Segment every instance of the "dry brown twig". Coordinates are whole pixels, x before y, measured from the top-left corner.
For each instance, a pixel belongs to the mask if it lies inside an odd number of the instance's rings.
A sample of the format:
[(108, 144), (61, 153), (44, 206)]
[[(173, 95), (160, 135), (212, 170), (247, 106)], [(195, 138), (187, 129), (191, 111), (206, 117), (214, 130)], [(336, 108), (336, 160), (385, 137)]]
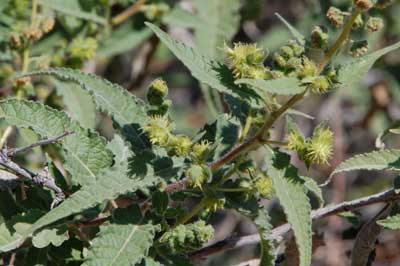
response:
[(12, 161), (10, 157), (14, 156), (20, 152), (26, 151), (38, 146), (45, 145), (57, 142), (60, 139), (64, 137), (73, 133), (72, 131), (66, 131), (61, 134), (57, 136), (46, 139), (40, 140), (25, 147), (17, 148), (13, 149), (9, 149), (5, 147), (0, 150), (0, 165), (15, 173), (21, 177), (25, 178), (31, 181), (35, 184), (45, 187), (51, 190), (55, 193), (55, 197), (50, 207), (53, 208), (63, 201), (65, 199), (65, 195), (61, 188), (56, 184), (54, 179), (49, 172), (46, 165), (42, 173), (37, 173), (30, 170)]

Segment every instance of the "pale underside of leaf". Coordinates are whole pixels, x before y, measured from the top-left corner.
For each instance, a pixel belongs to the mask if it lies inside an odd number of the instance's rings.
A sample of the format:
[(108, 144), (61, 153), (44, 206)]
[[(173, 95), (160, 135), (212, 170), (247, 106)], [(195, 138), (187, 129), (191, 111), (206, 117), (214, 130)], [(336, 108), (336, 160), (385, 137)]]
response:
[(275, 191), (281, 205), (282, 205), (289, 223), (293, 230), (300, 253), (300, 266), (307, 266), (311, 265), (312, 247), (312, 234), (310, 212), (311, 214), (311, 208), (304, 184), (291, 178), (285, 176), (284, 169), (278, 169), (273, 166), (273, 162), (269, 160), (268, 165), (270, 166), (268, 170), (268, 175), (272, 178)]
[(355, 170), (383, 170), (385, 169), (400, 170), (400, 150), (392, 149), (387, 149), (385, 150), (381, 150), (375, 151), (368, 153), (357, 155), (341, 163), (331, 174), (331, 176), (337, 173)]
[(5, 100), (0, 102), (0, 118), (4, 119), (10, 124), (31, 129), (41, 136), (47, 138), (57, 136), (63, 133), (67, 130), (75, 132), (67, 136), (62, 139), (62, 146), (66, 151), (66, 162), (65, 160), (66, 169), (71, 173), (73, 181), (82, 184), (87, 184), (96, 180), (96, 175), (103, 169), (110, 166), (112, 162), (112, 155), (110, 151), (106, 149), (106, 141), (96, 133), (88, 133), (88, 131), (80, 127), (77, 123), (70, 120), (65, 113), (50, 108), (42, 104), (36, 102), (12, 100)]
[(362, 57), (353, 60), (348, 63), (343, 65), (339, 70), (339, 80), (341, 84), (339, 88), (353, 88), (357, 83), (361, 81), (366, 74), (373, 65), (379, 58), (388, 53), (400, 48), (400, 42), (384, 48)]
[(116, 224), (106, 225), (102, 227), (100, 233), (93, 241), (87, 256), (87, 261), (82, 265), (87, 266), (127, 266), (136, 265), (147, 255), (148, 251), (152, 244), (155, 231), (153, 225), (129, 224)]
[(396, 230), (400, 229), (400, 214), (396, 214), (394, 215), (393, 215), (381, 220), (378, 220), (377, 223), (378, 224), (384, 227), (389, 229)]

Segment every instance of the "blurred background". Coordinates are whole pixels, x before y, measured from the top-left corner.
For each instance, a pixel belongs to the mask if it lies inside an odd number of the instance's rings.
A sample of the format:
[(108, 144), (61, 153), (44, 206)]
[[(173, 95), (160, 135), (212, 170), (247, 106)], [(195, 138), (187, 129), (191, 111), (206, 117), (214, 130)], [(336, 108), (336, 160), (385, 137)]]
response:
[[(144, 25), (144, 21), (151, 18), (176, 38), (188, 44), (197, 46), (217, 60), (223, 60), (224, 38), (218, 35), (224, 35), (226, 44), (237, 42), (256, 42), (271, 55), (293, 37), (286, 27), (274, 14), (278, 13), (308, 37), (315, 25), (324, 25), (329, 28), (331, 40), (337, 33), (329, 24), (325, 15), (330, 6), (348, 9), (351, 0), (245, 0), (241, 1), (217, 0), (207, 0), (213, 8), (207, 9), (204, 4), (205, 0), (170, 1), (169, 10), (153, 12), (149, 10), (137, 14), (120, 24), (105, 41), (97, 39), (95, 56), (77, 63), (74, 59), (61, 64), (57, 60), (59, 47), (69, 47), (71, 38), (82, 25), (80, 20), (57, 16), (55, 31), (36, 44), (31, 55), (51, 54), (50, 64), (81, 68), (85, 71), (98, 74), (113, 82), (121, 85), (135, 95), (144, 98), (147, 86), (158, 76), (166, 80), (170, 89), (169, 98), (172, 102), (171, 115), (176, 124), (176, 131), (192, 136), (206, 124), (214, 121), (219, 112), (209, 102), (210, 92), (191, 77), (190, 73)], [(395, 51), (379, 60), (368, 74), (356, 87), (309, 97), (295, 108), (315, 118), (313, 119), (297, 116), (296, 121), (305, 135), (309, 136), (316, 125), (326, 120), (335, 134), (334, 155), (329, 166), (307, 169), (294, 155), (291, 161), (301, 169), (301, 175), (310, 176), (321, 184), (338, 164), (353, 155), (374, 150), (376, 139), (380, 133), (400, 118), (400, 51)], [(348, 265), (350, 252), (356, 235), (362, 224), (379, 211), (382, 206), (378, 205), (360, 209), (359, 217), (344, 214), (323, 219), (315, 223), (315, 236), (313, 266), (331, 266)], [(337, 203), (376, 193), (393, 185), (394, 172), (359, 171), (336, 175), (331, 184), (323, 190), (325, 203)], [(386, 25), (382, 31), (366, 35), (362, 32), (354, 32), (355, 39), (368, 39), (370, 52), (400, 40), (400, 1), (395, 0), (395, 4), (385, 10), (374, 10), (369, 13), (384, 19)], [(234, 236), (243, 236), (255, 233), (255, 229), (251, 222), (234, 212), (226, 211), (215, 213), (211, 219), (216, 231), (212, 243)], [(240, 248), (220, 253), (199, 261), (198, 265), (257, 265), (258, 245), (248, 245)], [(382, 231), (376, 250), (374, 265), (391, 266), (400, 265), (400, 233), (396, 231)], [(31, 98), (37, 97), (55, 108), (65, 108), (71, 111), (76, 105), (62, 103), (62, 97), (73, 97), (64, 89), (50, 90), (38, 84)], [(277, 201), (265, 201), (275, 227), (286, 222)], [(112, 121), (105, 116), (97, 114), (95, 127), (108, 138), (112, 137)], [(122, 0), (113, 6), (112, 13), (116, 15), (136, 1)], [(273, 139), (283, 140), (285, 136), (282, 120), (274, 128)], [(400, 148), (400, 138), (393, 135), (385, 141), (387, 147)], [(217, 15), (224, 12), (234, 12), (236, 16), (230, 16), (231, 20), (226, 21)], [(27, 130), (17, 142), (31, 142), (32, 137)], [(91, 105), (85, 102), (81, 112), (91, 112)], [(215, 33), (215, 26), (220, 24), (223, 34)], [(340, 56), (344, 60), (350, 56), (343, 52)], [(271, 64), (271, 56), (266, 59), (266, 64)], [(224, 102), (219, 102), (221, 109), (225, 109)], [(228, 27), (225, 32), (224, 23), (234, 27)], [(318, 202), (314, 199), (314, 207), (318, 208)], [(283, 259), (281, 265), (287, 265)]]

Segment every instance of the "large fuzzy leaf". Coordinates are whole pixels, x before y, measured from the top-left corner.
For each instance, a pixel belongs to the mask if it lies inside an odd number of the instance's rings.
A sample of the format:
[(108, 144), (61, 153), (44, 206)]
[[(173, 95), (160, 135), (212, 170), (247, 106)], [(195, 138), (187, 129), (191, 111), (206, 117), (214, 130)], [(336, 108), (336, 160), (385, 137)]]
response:
[(397, 43), (379, 50), (367, 55), (360, 58), (355, 59), (344, 65), (340, 68), (339, 73), (339, 80), (341, 84), (340, 87), (343, 88), (351, 88), (358, 84), (377, 60), (384, 55), (395, 50), (400, 48), (400, 42)]
[(254, 222), (260, 235), (261, 242), (261, 258), (260, 265), (267, 266), (275, 266), (275, 249), (273, 245), (271, 237), (270, 238), (273, 226), (270, 223), (270, 217), (267, 211), (263, 207), (258, 210), (258, 214), (254, 220)]
[(196, 17), (198, 17), (201, 22), (196, 25), (195, 29), (196, 46), (203, 54), (211, 58), (219, 60), (222, 59), (221, 46), (222, 48), (225, 42), (229, 42), (238, 29), (240, 18), (239, 10), (240, 8), (240, 0), (222, 0), (218, 1), (210, 0), (197, 0), (192, 2), (196, 9)]
[(253, 87), (262, 92), (268, 92), (276, 94), (285, 95), (289, 95), (301, 93), (304, 91), (304, 87), (301, 86), (301, 82), (296, 78), (292, 77), (284, 77), (276, 79), (271, 80), (251, 79), (240, 79), (235, 82), (238, 84), (245, 84)]
[(267, 158), (268, 171), (268, 175), (272, 178), (275, 191), (281, 205), (282, 205), (289, 223), (290, 224), (295, 236), (300, 255), (300, 266), (307, 266), (311, 265), (312, 247), (311, 217), (310, 219), (311, 208), (304, 183), (304, 182), (297, 174), (296, 168), (290, 164), (290, 156), (275, 150), (273, 154), (270, 158)]
[(156, 227), (150, 224), (142, 224), (142, 219), (140, 216), (140, 211), (137, 207), (136, 211), (129, 210), (128, 217), (134, 216), (134, 219), (131, 218), (118, 221), (111, 224), (102, 226), (98, 235), (93, 241), (86, 257), (86, 262), (82, 265), (87, 266), (126, 266), (137, 265), (148, 254), (148, 250), (152, 245)]
[(380, 170), (387, 169), (400, 170), (400, 150), (394, 149), (388, 149), (382, 150), (375, 151), (368, 153), (357, 155), (341, 163), (331, 174), (331, 176), (337, 173), (348, 171), (357, 170)]
[(33, 233), (42, 228), (59, 220), (78, 213), (95, 206), (105, 201), (114, 199), (120, 195), (130, 192), (134, 192), (139, 189), (145, 189), (153, 184), (158, 179), (151, 175), (144, 176), (137, 176), (129, 177), (127, 173), (128, 169), (126, 164), (122, 164), (117, 162), (115, 166), (105, 171), (98, 176), (97, 181), (89, 186), (84, 187), (80, 190), (76, 192), (58, 206), (43, 216), (31, 226), (22, 233), (16, 236), (8, 237), (7, 240), (2, 242), (0, 248), (0, 252), (6, 252), (13, 249), (23, 243), (25, 239), (31, 237)]
[(95, 9), (91, 7), (85, 6), (78, 0), (38, 0), (38, 3), (46, 7), (65, 14), (71, 16), (79, 18), (96, 22), (96, 23), (105, 24), (107, 23), (106, 19), (98, 15), (93, 11), (87, 9)]
[(96, 108), (89, 93), (83, 90), (79, 85), (69, 82), (61, 82), (55, 79), (52, 80), (56, 88), (57, 93), (63, 97), (63, 101), (72, 119), (78, 121), (82, 127), (91, 129), (95, 129), (96, 115)]
[(261, 97), (254, 91), (245, 86), (239, 86), (234, 83), (233, 75), (228, 68), (224, 65), (206, 57), (195, 48), (190, 47), (179, 41), (178, 41), (167, 34), (155, 25), (150, 23), (145, 24), (152, 29), (158, 37), (191, 72), (193, 76), (201, 82), (222, 93), (228, 94), (245, 101), (252, 103), (253, 105), (257, 105), (261, 103)]
[(61, 134), (67, 130), (72, 130), (74, 133), (63, 138), (62, 145), (66, 152), (66, 160), (65, 164), (66, 168), (71, 174), (74, 181), (80, 184), (87, 184), (96, 180), (96, 176), (101, 170), (110, 166), (112, 162), (112, 154), (106, 147), (106, 141), (96, 133), (91, 133), (70, 120), (65, 113), (50, 108), (42, 104), (37, 102), (13, 100), (5, 100), (0, 102), (0, 118), (6, 119), (7, 123), (21, 127), (30, 128), (42, 137), (53, 137)]
[(140, 150), (147, 147), (148, 144), (142, 135), (140, 136), (141, 131), (139, 130), (147, 123), (147, 116), (144, 103), (133, 95), (121, 87), (97, 76), (92, 74), (88, 74), (75, 70), (63, 68), (55, 68), (42, 71), (38, 71), (29, 73), (26, 75), (50, 75), (62, 80), (76, 83), (91, 94), (97, 108), (111, 116), (117, 125), (117, 126), (121, 128), (124, 134), (132, 144), (134, 150)]

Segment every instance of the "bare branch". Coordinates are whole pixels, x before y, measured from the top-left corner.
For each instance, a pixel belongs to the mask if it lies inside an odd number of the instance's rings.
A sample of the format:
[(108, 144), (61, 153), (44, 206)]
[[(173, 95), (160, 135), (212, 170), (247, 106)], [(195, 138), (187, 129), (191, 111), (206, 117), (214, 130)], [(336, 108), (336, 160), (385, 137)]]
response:
[(18, 148), (10, 149), (7, 151), (7, 155), (10, 157), (12, 157), (19, 153), (32, 149), (38, 146), (48, 145), (49, 144), (57, 142), (60, 139), (75, 132), (66, 130), (65, 132), (57, 136), (41, 140), (38, 141), (27, 146)]
[[(400, 200), (400, 194), (396, 194), (395, 189), (391, 189), (376, 194), (351, 201), (344, 202), (336, 205), (318, 209), (312, 212), (311, 215), (312, 220), (315, 220), (340, 213), (346, 211), (350, 211), (362, 207), (378, 203), (389, 203), (395, 201)], [(209, 246), (189, 254), (190, 257), (194, 259), (203, 257), (223, 251), (241, 247), (246, 245), (259, 243), (260, 239), (258, 234), (255, 234), (242, 237), (234, 237), (220, 241)], [(271, 238), (278, 239), (290, 230), (290, 225), (287, 223), (273, 229), (272, 232)]]
[(61, 188), (56, 185), (54, 178), (50, 174), (46, 165), (42, 174), (34, 172), (24, 167), (17, 164), (10, 159), (10, 157), (14, 156), (18, 153), (26, 151), (38, 146), (50, 144), (55, 142), (64, 137), (73, 133), (73, 131), (65, 131), (65, 132), (57, 136), (46, 139), (41, 140), (24, 147), (12, 149), (7, 149), (6, 147), (0, 150), (0, 164), (6, 168), (14, 172), (18, 175), (27, 179), (40, 186), (45, 187), (51, 190), (55, 193), (55, 197), (50, 207), (53, 208), (63, 201), (65, 199), (65, 195), (61, 189)]

